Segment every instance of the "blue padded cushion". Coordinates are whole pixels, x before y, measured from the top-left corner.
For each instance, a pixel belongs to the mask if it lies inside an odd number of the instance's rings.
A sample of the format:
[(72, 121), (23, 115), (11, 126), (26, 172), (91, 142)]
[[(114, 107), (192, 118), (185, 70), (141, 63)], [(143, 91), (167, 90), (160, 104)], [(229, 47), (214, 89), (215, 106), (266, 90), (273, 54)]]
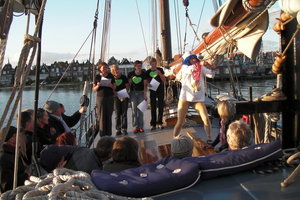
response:
[(120, 172), (116, 173), (111, 173), (106, 171), (98, 170), (93, 170), (91, 174), (92, 180), (98, 189), (113, 193), (119, 195), (131, 197), (143, 197), (156, 195), (180, 189), (194, 185), (199, 180), (200, 174), (198, 164), (193, 162), (186, 161), (172, 157), (168, 157), (157, 161), (157, 162), (141, 166), (141, 167), (124, 170)]
[(238, 150), (230, 151), (223, 152), (206, 156), (198, 157), (192, 157), (184, 158), (184, 160), (196, 163), (198, 163), (201, 174), (200, 180), (210, 179), (220, 175), (226, 175), (235, 173), (253, 168), (264, 162), (274, 160), (282, 156), (283, 155), (281, 147), (281, 141), (273, 141), (275, 142), (253, 145), (246, 148)]

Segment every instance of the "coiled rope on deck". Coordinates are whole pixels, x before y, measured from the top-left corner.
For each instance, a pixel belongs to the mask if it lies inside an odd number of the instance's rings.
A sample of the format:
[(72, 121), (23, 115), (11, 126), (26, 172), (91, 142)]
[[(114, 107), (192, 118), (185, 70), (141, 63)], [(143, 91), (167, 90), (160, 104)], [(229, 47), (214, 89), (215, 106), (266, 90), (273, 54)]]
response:
[[(94, 200), (102, 199), (107, 200), (111, 199), (122, 200), (129, 199), (128, 197), (121, 196), (98, 190), (93, 183), (89, 174), (84, 172), (78, 171), (74, 171), (69, 169), (61, 168), (57, 168), (51, 173), (44, 176), (40, 178), (32, 176), (30, 180), (26, 181), (24, 186), (20, 186), (14, 190), (7, 191), (1, 195), (0, 200), (11, 200), (16, 199), (29, 200), (79, 200), (85, 200), (89, 199)], [(146, 200), (151, 198), (142, 198)], [(129, 198), (134, 199), (136, 198)]]

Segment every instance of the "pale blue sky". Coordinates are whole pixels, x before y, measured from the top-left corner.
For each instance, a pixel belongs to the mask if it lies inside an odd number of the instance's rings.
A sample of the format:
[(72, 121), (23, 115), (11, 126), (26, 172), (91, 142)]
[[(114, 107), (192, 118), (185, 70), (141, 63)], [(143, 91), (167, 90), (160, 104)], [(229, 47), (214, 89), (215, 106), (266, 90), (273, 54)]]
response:
[[(43, 55), (42, 62), (49, 64), (55, 61), (62, 61), (71, 60), (92, 29), (96, 7), (97, 0), (88, 0), (84, 1), (74, 0), (48, 0), (46, 5), (43, 30), (42, 47)], [(112, 0), (112, 7), (110, 37), (109, 48), (109, 57), (114, 56), (118, 59), (125, 57), (132, 59), (143, 59), (147, 56), (138, 17), (138, 12), (136, 6), (136, 0)], [(14, 18), (9, 35), (7, 47), (5, 64), (8, 58), (13, 65), (16, 64), (21, 50), (27, 17), (23, 16)], [(148, 51), (151, 51), (151, 30), (150, 22), (151, 0), (137, 0), (141, 16), (146, 39)], [(200, 28), (198, 32), (199, 37), (204, 32), (211, 31), (212, 29), (209, 22), (214, 13), (213, 5), (211, 0), (206, 0), (203, 14), (201, 19)], [(197, 25), (204, 0), (190, 0), (189, 11), (190, 16), (193, 23)], [(175, 31), (174, 0), (169, 0), (172, 35), (173, 55), (178, 53), (176, 32)], [(100, 0), (99, 17), (98, 21), (97, 40), (96, 59), (99, 59), (99, 54), (102, 26), (104, 0)], [(182, 39), (184, 35), (185, 19), (184, 13), (185, 9), (181, 0), (177, 0), (179, 5), (181, 32)], [(77, 60), (87, 60), (90, 46), (90, 39), (82, 50)], [(190, 50), (194, 37), (190, 27), (188, 27), (187, 38), (187, 49)], [(278, 41), (277, 36), (270, 29), (266, 35), (265, 40)], [(33, 33), (33, 26), (31, 26), (30, 33)], [(277, 4), (271, 10), (278, 8)], [(160, 23), (157, 27), (160, 28)]]

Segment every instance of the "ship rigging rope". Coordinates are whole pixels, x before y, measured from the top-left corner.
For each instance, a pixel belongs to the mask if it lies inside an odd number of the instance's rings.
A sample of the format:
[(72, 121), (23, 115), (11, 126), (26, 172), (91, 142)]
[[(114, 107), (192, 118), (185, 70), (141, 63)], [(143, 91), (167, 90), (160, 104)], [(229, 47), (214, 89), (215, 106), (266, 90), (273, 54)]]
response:
[(147, 57), (146, 55), (147, 58), (149, 54), (148, 55), (148, 51), (146, 41), (143, 27), (141, 18), (138, 4), (137, 0), (134, 2), (136, 2), (136, 6), (139, 18), (139, 21), (142, 33), (144, 44), (146, 52)]
[[(267, 6), (265, 6), (265, 9), (260, 12), (252, 21), (248, 24), (247, 25), (245, 28), (249, 27), (260, 17), (270, 8), (274, 5), (277, 0), (269, 0), (269, 4), (268, 2)], [(259, 7), (259, 11), (261, 9), (260, 5)], [(246, 1), (244, 0), (243, 3), (246, 3)], [(243, 7), (246, 9), (246, 6)], [(264, 6), (263, 4), (262, 6)]]
[(193, 32), (195, 36), (194, 37), (198, 40), (196, 41), (200, 42), (200, 40), (198, 36), (196, 31), (193, 26), (194, 25), (191, 20), (188, 13), (188, 8), (187, 7), (185, 8), (186, 12), (186, 17), (189, 23), (190, 27), (191, 27)]
[(2, 69), (4, 68), (2, 68), (4, 60), (6, 47), (7, 43), (7, 38), (5, 39), (0, 39), (0, 78), (2, 74)]
[(185, 48), (187, 44), (186, 39), (187, 41), (186, 37), (187, 39), (187, 28), (188, 20), (186, 17), (185, 28), (184, 39), (183, 46), (184, 44), (183, 49), (183, 54), (185, 52)]
[[(45, 103), (49, 100), (56, 89), (65, 75), (69, 69), (72, 63), (71, 62), (63, 73), (62, 75), (56, 84), (48, 97), (45, 102)], [(73, 58), (74, 61), (75, 59), (78, 55), (85, 44), (89, 38), (92, 34), (94, 30), (94, 28), (89, 34), (79, 49)]]
[(181, 36), (179, 15), (178, 1), (176, 0), (174, 0), (174, 10), (175, 22), (176, 32), (177, 38), (178, 54), (182, 54), (182, 49)]
[[(7, 43), (7, 39), (9, 31), (10, 24), (12, 20), (12, 14), (13, 10), (14, 0), (7, 0), (4, 4), (2, 9), (3, 9), (7, 12), (2, 16), (5, 16), (4, 23), (1, 25), (3, 25), (2, 30), (5, 32), (5, 27), (9, 27), (8, 28), (6, 35), (7, 34), (5, 38), (1, 38), (0, 39), (0, 78), (2, 73), (1, 73), (3, 68), (2, 68), (4, 60), (5, 52)], [(1, 37), (4, 33), (0, 33), (2, 34)], [(4, 12), (3, 10), (2, 12)]]
[[(204, 8), (206, 1), (207, 0), (204, 0), (203, 3), (199, 18), (197, 26), (196, 32), (197, 34), (200, 26), (200, 23), (202, 16)], [(192, 46), (192, 50), (194, 48), (194, 44), (195, 44), (196, 37), (194, 37)]]
[[(22, 95), (22, 92), (26, 82), (27, 77), (30, 71), (36, 52), (37, 48), (37, 43), (41, 41), (40, 40), (37, 36), (40, 30), (41, 25), (44, 13), (44, 10), (46, 3), (47, 0), (43, 0), (39, 13), (35, 26), (35, 31), (33, 36), (31, 36), (27, 34), (25, 36), (24, 45), (21, 52), (18, 63), (17, 68), (14, 85), (12, 91), (11, 95), (8, 101), (0, 121), (0, 129), (2, 129), (3, 124), (6, 117), (8, 113), (9, 109), (18, 89), (19, 91), (14, 103), (13, 109), (12, 110), (8, 121), (6, 127), (10, 126), (15, 114), (18, 103)], [(2, 146), (3, 142), (6, 137), (8, 131), (7, 127), (4, 132), (3, 130), (3, 135), (0, 135), (0, 149)], [(28, 64), (26, 65), (28, 57), (29, 57), (30, 49), (32, 49), (30, 58)]]
[(282, 54), (283, 57), (286, 53), (286, 52), (292, 43), (294, 39), (297, 35), (300, 30), (300, 25), (297, 25), (297, 29), (296, 30), (292, 36), (289, 42), (285, 48)]

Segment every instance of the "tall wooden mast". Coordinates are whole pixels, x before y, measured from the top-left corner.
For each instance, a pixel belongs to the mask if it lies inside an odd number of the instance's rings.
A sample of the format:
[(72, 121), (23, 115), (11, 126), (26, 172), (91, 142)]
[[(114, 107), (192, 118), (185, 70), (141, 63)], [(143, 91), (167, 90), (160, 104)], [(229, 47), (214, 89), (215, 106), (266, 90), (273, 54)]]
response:
[(161, 29), (160, 36), (161, 34), (162, 50), (162, 54), (163, 66), (166, 66), (171, 61), (172, 57), (171, 35), (170, 24), (169, 4), (169, 0), (159, 0), (160, 10)]
[[(291, 47), (287, 50), (286, 55), (287, 57), (283, 68), (282, 79), (282, 87), (283, 93), (287, 96), (286, 105), (282, 112), (282, 144), (283, 148), (290, 148), (299, 146), (300, 140), (300, 86), (300, 59), (299, 55), (300, 49), (300, 34), (298, 33), (294, 39)], [(285, 49), (293, 34), (296, 30), (297, 26), (297, 22), (295, 18), (294, 20), (287, 24), (281, 34), (281, 48)]]

